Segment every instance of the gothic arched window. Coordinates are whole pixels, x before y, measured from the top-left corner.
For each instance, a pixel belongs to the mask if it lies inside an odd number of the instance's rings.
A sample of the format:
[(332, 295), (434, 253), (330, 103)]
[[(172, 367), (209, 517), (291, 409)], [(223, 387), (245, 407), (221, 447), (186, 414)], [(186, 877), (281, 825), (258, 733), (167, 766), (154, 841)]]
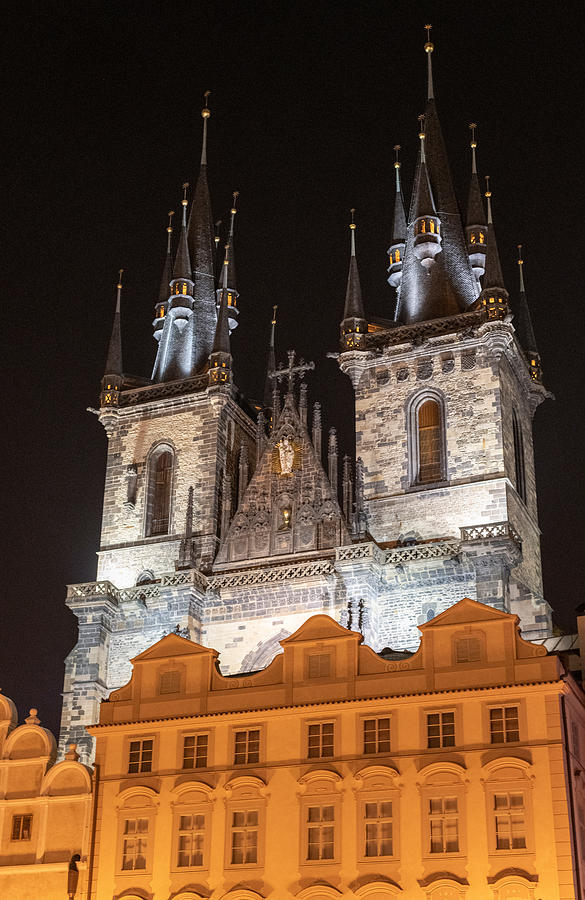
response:
[(522, 430), (515, 411), (513, 409), (512, 414), (513, 440), (514, 446), (515, 475), (516, 489), (523, 502), (526, 502), (526, 487), (525, 468), (524, 451)]
[(160, 446), (154, 451), (149, 461), (147, 503), (146, 528), (146, 536), (169, 534), (171, 501), (173, 466), (174, 456), (172, 450), (167, 446)]
[(414, 398), (410, 405), (408, 418), (409, 436), (409, 458), (410, 480), (411, 484), (431, 484), (446, 480), (446, 454), (444, 402), (441, 394), (436, 391), (426, 391)]

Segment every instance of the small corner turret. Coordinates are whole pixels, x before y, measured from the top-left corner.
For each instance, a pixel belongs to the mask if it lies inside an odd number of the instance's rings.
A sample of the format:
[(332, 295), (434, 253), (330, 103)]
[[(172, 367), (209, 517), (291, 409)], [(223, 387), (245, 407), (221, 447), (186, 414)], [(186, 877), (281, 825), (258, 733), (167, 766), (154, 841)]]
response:
[(531, 377), (534, 382), (542, 382), (542, 371), (540, 355), (538, 351), (524, 284), (523, 268), (522, 245), (518, 244), (519, 294), (514, 324), (520, 344), (526, 355)]
[(236, 278), (234, 248), (234, 221), (237, 210), (236, 205), (239, 192), (235, 190), (232, 195), (233, 202), (230, 211), (230, 222), (227, 246), (227, 265), (222, 266), (221, 283), (217, 290), (217, 303), (218, 315), (221, 304), (223, 291), (227, 292), (226, 297), (230, 335), (234, 331), (238, 324), (238, 319), (239, 311), (237, 305), (239, 294), (236, 287)]
[(392, 232), (392, 242), (388, 250), (389, 263), (388, 270), (388, 281), (391, 286), (399, 290), (402, 278), (402, 272), (404, 253), (406, 241), (407, 226), (401, 185), (400, 172), (401, 164), (399, 158), (400, 144), (394, 145), (395, 157), (394, 165), (396, 184), (394, 203), (393, 225)]
[(356, 225), (354, 221), (355, 209), (352, 209), (350, 226), (351, 242), (350, 261), (346, 294), (343, 318), (341, 325), (341, 351), (365, 350), (365, 338), (368, 328), (364, 312), (360, 281), (356, 257), (355, 238)]
[(115, 313), (104, 375), (101, 382), (100, 407), (117, 407), (119, 403), (119, 398), (122, 387), (122, 357), (121, 334), (121, 298), (123, 269), (120, 269), (117, 287), (117, 295)]
[(435, 258), (441, 251), (442, 239), (440, 231), (440, 220), (436, 210), (435, 204), (426, 166), (425, 145), (425, 115), (419, 117), (420, 160), (418, 171), (418, 179), (415, 185), (411, 215), (414, 227), (413, 253), (427, 272), (434, 264)]
[(478, 178), (476, 160), (476, 150), (477, 146), (476, 133), (477, 126), (474, 122), (469, 125), (471, 133), (470, 145), (472, 153), (472, 165), (467, 207), (466, 228), (467, 249), (472, 269), (478, 283), (478, 293), (480, 289), (480, 279), (484, 275), (486, 263), (486, 239), (487, 225), (484, 207)]
[(485, 196), (487, 200), (487, 249), (485, 275), (483, 281), (483, 288), (479, 296), (480, 301), (487, 311), (488, 319), (506, 319), (510, 312), (508, 292), (505, 287), (492, 217), (490, 181), (490, 176), (486, 176), (486, 189)]
[(228, 295), (229, 242), (225, 247), (225, 254), (222, 271), (221, 286), (218, 291), (218, 295), (220, 303), (213, 347), (209, 359), (208, 384), (214, 386), (230, 384), (232, 380), (232, 358), (230, 348), (229, 328)]
[(162, 273), (158, 299), (155, 309), (155, 318), (153, 324), (153, 336), (158, 343), (161, 338), (164, 326), (164, 322), (168, 307), (168, 302), (170, 294), (170, 285), (173, 273), (172, 254), (171, 244), (172, 242), (172, 219), (174, 215), (174, 211), (169, 211), (168, 216), (168, 223), (166, 228), (167, 234), (167, 244), (165, 260)]

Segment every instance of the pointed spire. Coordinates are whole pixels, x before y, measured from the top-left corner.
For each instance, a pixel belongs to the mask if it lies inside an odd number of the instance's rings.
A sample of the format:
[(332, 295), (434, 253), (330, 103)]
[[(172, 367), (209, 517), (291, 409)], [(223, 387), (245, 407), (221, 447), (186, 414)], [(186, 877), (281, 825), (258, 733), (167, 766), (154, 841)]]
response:
[(427, 33), (427, 40), (424, 47), (427, 57), (427, 99), (429, 100), (434, 99), (434, 91), (433, 80), (432, 61), (431, 57), (434, 49), (434, 45), (430, 40), (430, 34), (432, 26), (429, 24), (424, 26)]
[(401, 282), (404, 253), (407, 231), (407, 225), (401, 186), (400, 172), (401, 164), (399, 158), (400, 144), (394, 145), (395, 157), (394, 167), (395, 169), (396, 187), (394, 199), (392, 242), (388, 250), (389, 265), (387, 270), (389, 274), (388, 281), (391, 286), (399, 289)]
[(486, 184), (486, 189), (485, 196), (487, 200), (487, 220), (488, 228), (487, 251), (485, 274), (483, 284), (483, 289), (497, 287), (505, 290), (504, 280), (502, 272), (492, 215), (491, 201), (492, 193), (490, 189), (490, 176), (485, 176)]
[(234, 252), (234, 222), (237, 210), (236, 206), (239, 193), (237, 190), (232, 193), (233, 203), (230, 212), (230, 221), (228, 243), (229, 243), (228, 266), (228, 285), (232, 290), (236, 291), (236, 276)]
[(356, 225), (354, 219), (355, 209), (351, 209), (350, 237), (350, 261), (346, 293), (344, 312), (343, 319), (365, 319), (364, 313), (361, 288), (357, 263), (356, 254), (355, 235)]
[(122, 375), (122, 356), (121, 333), (121, 303), (122, 281), (123, 269), (120, 269), (117, 287), (116, 305), (112, 331), (109, 343), (105, 373), (109, 375), (115, 374)]
[(410, 219), (412, 221), (425, 215), (436, 216), (436, 210), (426, 164), (426, 160), (425, 143), (426, 139), (425, 122), (425, 115), (423, 114), (418, 116), (419, 126), (419, 131), (418, 135), (420, 142), (420, 147), (419, 164), (413, 192), (411, 204)]
[[(218, 317), (214, 341), (212, 353), (230, 353), (229, 329), (227, 303), (227, 290), (221, 290), (221, 300)], [(222, 274), (222, 287), (226, 289), (229, 244), (225, 244), (225, 253)]]
[(515, 327), (521, 346), (525, 350), (529, 357), (531, 371), (538, 370), (534, 380), (539, 380), (540, 376), (540, 360), (525, 289), (523, 270), (524, 261), (522, 255), (522, 245), (518, 244), (518, 251), (519, 283), (519, 294), (517, 306), (517, 313), (514, 320)]
[(163, 269), (159, 291), (159, 296), (158, 300), (159, 304), (164, 303), (168, 300), (170, 289), (170, 282), (172, 278), (173, 267), (172, 262), (171, 246), (173, 229), (172, 226), (172, 219), (174, 215), (174, 211), (169, 211), (168, 216), (168, 224), (166, 229), (167, 233), (167, 245), (165, 261)]
[[(268, 351), (264, 393), (264, 409), (267, 411), (272, 410), (273, 387), (271, 383), (270, 373), (274, 372), (276, 368), (275, 349), (275, 328), (277, 321), (277, 312), (278, 306), (274, 304), (272, 314), (269, 347)], [(272, 417), (273, 424), (275, 420), (273, 415)]]
[(476, 137), (476, 124), (472, 122), (469, 126), (471, 133), (470, 145), (472, 153), (472, 160), (466, 219), (466, 226), (467, 250), (472, 270), (477, 280), (477, 292), (481, 291), (480, 279), (484, 275), (486, 258), (486, 237), (487, 229), (486, 216), (477, 172), (476, 155), (477, 142)]
[(186, 213), (188, 202), (186, 196), (186, 192), (189, 186), (189, 182), (185, 182), (182, 186), (183, 194), (182, 205), (183, 209), (181, 229), (179, 237), (179, 241), (173, 269), (173, 280), (184, 279), (192, 280), (192, 274), (189, 250), (187, 236), (187, 213)]
[(211, 114), (208, 104), (209, 90), (204, 94), (205, 104), (201, 112), (203, 120), (203, 134), (200, 170), (192, 201), (187, 234), (192, 269), (193, 295), (195, 302), (195, 318), (192, 342), (192, 357), (191, 366), (193, 373), (200, 371), (206, 363), (213, 344), (217, 320), (214, 263), (214, 230), (207, 176), (207, 152), (208, 120)]
[(230, 222), (228, 238), (228, 243), (227, 266), (222, 266), (222, 288), (228, 291), (227, 299), (230, 333), (237, 327), (239, 311), (237, 305), (237, 301), (239, 296), (236, 286), (235, 257), (234, 252), (234, 221), (237, 210), (236, 205), (239, 192), (234, 191), (232, 196), (233, 200), (230, 212)]
[(123, 269), (120, 269), (117, 287), (117, 293), (115, 313), (108, 349), (105, 372), (101, 382), (100, 406), (118, 406), (119, 400), (119, 395), (122, 385), (122, 357), (121, 334), (121, 298)]

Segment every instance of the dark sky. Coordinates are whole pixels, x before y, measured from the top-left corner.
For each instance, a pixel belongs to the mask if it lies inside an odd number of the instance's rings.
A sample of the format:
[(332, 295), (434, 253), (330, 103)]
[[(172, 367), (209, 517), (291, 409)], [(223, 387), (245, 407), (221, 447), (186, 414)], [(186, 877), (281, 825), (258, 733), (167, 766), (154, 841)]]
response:
[(248, 395), (260, 396), (272, 303), (279, 304), (278, 342), (282, 355), (290, 345), (318, 365), (309, 387), (350, 451), (352, 414), (350, 386), (325, 353), (336, 349), (347, 274), (349, 207), (356, 207), (359, 268), (368, 312), (390, 318), (394, 294), (385, 281), (395, 143), (401, 143), (405, 189), (409, 193), (417, 146), (417, 119), (425, 101), (424, 23), (433, 22), (435, 92), (459, 196), (465, 200), (469, 167), (468, 122), (478, 122), (479, 170), (492, 176), (494, 214), (508, 287), (517, 286), (516, 243), (525, 243), (525, 276), (547, 384), (556, 397), (536, 413), (535, 438), (545, 589), (561, 627), (573, 628), (573, 609), (582, 600), (585, 565), (583, 550), (583, 202), (581, 5), (516, 2), (392, 2), (316, 3), (41, 3), (15, 14), (4, 91), (6, 185), (3, 320), (4, 341), (4, 513), (0, 687), (25, 711), (36, 705), (45, 724), (57, 727), (64, 658), (76, 640), (75, 619), (64, 606), (65, 584), (94, 579), (106, 449), (104, 430), (85, 407), (96, 405), (113, 313), (117, 269), (125, 267), (123, 309), (124, 369), (149, 376), (155, 354), (151, 325), (163, 258), (167, 210), (180, 208), (180, 184), (196, 177), (200, 149), (202, 93), (210, 88), (209, 170), (215, 218), (226, 217), (232, 190), (240, 190), (236, 245), (241, 323), (233, 339), (237, 383)]

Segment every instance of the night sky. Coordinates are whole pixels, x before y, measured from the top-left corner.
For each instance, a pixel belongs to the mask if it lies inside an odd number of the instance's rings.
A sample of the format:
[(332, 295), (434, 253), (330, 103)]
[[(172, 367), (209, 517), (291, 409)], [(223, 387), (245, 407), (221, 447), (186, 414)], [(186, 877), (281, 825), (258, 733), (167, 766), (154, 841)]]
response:
[(581, 5), (518, 2), (192, 3), (44, 3), (15, 14), (4, 96), (6, 190), (3, 318), (4, 340), (4, 507), (0, 687), (24, 712), (36, 705), (45, 725), (58, 727), (64, 659), (76, 640), (76, 620), (64, 606), (65, 584), (95, 579), (106, 449), (105, 432), (87, 407), (96, 406), (114, 308), (118, 267), (124, 266), (123, 321), (124, 371), (150, 376), (155, 350), (151, 326), (164, 255), (167, 210), (180, 210), (181, 183), (196, 179), (200, 152), (202, 92), (210, 89), (209, 172), (215, 218), (226, 221), (233, 189), (240, 191), (235, 244), (241, 320), (232, 342), (237, 384), (250, 397), (261, 397), (272, 304), (280, 306), (277, 342), (281, 359), (290, 346), (316, 363), (309, 396), (323, 401), (325, 424), (339, 427), (343, 452), (352, 452), (352, 396), (349, 383), (325, 353), (336, 350), (348, 267), (350, 206), (356, 208), (358, 260), (367, 313), (389, 318), (395, 295), (386, 282), (386, 250), (389, 243), (394, 144), (401, 143), (404, 187), (409, 196), (417, 148), (418, 117), (425, 101), (424, 23), (433, 23), (435, 92), (458, 194), (465, 204), (470, 164), (468, 123), (478, 122), (478, 167), (492, 177), (494, 217), (508, 289), (517, 290), (516, 244), (524, 243), (525, 278), (547, 386), (555, 396), (536, 411), (535, 440), (545, 591), (561, 628), (574, 628), (574, 609), (583, 599), (583, 262), (584, 218)]

